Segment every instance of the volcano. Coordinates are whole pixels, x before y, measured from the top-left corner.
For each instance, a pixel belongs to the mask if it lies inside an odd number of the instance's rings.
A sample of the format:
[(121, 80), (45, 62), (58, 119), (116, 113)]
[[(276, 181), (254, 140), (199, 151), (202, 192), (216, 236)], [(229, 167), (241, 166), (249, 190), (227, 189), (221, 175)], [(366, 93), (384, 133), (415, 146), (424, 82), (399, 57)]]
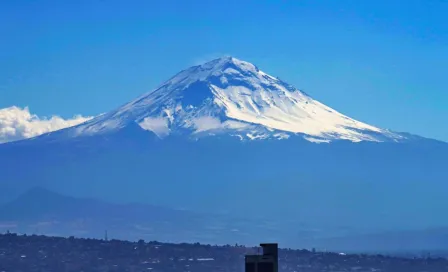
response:
[(448, 225), (448, 219), (440, 216), (448, 202), (443, 192), (448, 192), (448, 179), (447, 164), (448, 144), (408, 133), (396, 132), (370, 125), (351, 118), (315, 100), (311, 96), (283, 81), (262, 71), (253, 64), (230, 57), (224, 57), (182, 71), (153, 90), (118, 108), (77, 126), (53, 132), (34, 138), (0, 145), (1, 189), (0, 200), (6, 201), (19, 194), (37, 186), (68, 195), (93, 198), (116, 202), (139, 202), (204, 212), (245, 216), (249, 214), (278, 233), (279, 237), (291, 241), (297, 238), (298, 230), (309, 239), (323, 235), (340, 235), (345, 230), (361, 234), (367, 231), (385, 231), (409, 228), (441, 227)]
[(305, 93), (287, 83), (260, 70), (253, 64), (230, 57), (224, 57), (182, 71), (154, 90), (117, 109), (78, 126), (63, 131), (68, 137), (88, 136), (111, 133), (122, 130), (131, 125), (138, 124), (141, 129), (150, 131), (162, 139), (174, 135), (186, 135), (191, 138), (221, 135), (230, 135), (243, 140), (266, 139), (284, 139), (294, 136), (299, 136), (313, 142), (328, 142), (336, 140), (348, 140), (353, 142), (366, 141), (382, 142), (387, 141), (402, 142), (413, 138), (408, 135), (393, 132), (354, 120), (315, 100)]

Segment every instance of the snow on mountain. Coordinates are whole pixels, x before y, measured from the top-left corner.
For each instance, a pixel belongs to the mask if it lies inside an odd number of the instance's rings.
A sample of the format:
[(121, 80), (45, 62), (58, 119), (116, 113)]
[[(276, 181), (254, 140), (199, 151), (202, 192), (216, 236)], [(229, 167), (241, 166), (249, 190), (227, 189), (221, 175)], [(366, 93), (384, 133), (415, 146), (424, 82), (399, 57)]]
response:
[(209, 136), (223, 133), (248, 140), (272, 138), (286, 139), (294, 135), (300, 135), (309, 141), (318, 143), (341, 139), (355, 142), (364, 141), (396, 141), (405, 140), (406, 136), (382, 129), (354, 120), (319, 102), (287, 83), (260, 70), (253, 64), (230, 57), (224, 57), (182, 71), (154, 90), (117, 109), (69, 130), (71, 136), (92, 135), (119, 130), (135, 122), (143, 129), (154, 132), (158, 137), (163, 138), (173, 134), (186, 133), (192, 137)]

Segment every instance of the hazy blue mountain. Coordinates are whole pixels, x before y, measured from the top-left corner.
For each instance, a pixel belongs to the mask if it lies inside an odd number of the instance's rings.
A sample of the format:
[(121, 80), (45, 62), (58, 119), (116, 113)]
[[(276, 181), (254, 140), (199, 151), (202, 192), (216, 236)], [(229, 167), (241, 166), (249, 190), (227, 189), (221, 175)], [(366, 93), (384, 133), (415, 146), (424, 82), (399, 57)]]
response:
[(242, 243), (257, 244), (256, 238), (247, 235), (249, 230), (258, 236), (265, 236), (270, 230), (262, 226), (255, 226), (258, 222), (243, 218), (223, 216), (212, 214), (203, 214), (138, 203), (122, 204), (111, 203), (89, 198), (77, 198), (56, 193), (40, 187), (31, 189), (13, 200), (0, 206), (0, 231), (4, 232), (8, 230), (15, 232), (61, 235), (69, 236), (73, 235), (85, 237), (103, 238), (107, 230), (109, 238), (159, 240), (178, 242), (207, 242), (212, 244), (221, 243)]
[(32, 139), (0, 145), (1, 188), (0, 198), (5, 202), (37, 185), (69, 195), (99, 199), (120, 203), (137, 202), (168, 207), (187, 209), (197, 212), (248, 217), (270, 223), (277, 234), (271, 238), (299, 239), (304, 231), (310, 236), (325, 237), (403, 229), (436, 227), (448, 225), (448, 217), (442, 216), (447, 205), (448, 179), (448, 144), (405, 133), (399, 133), (375, 127), (352, 119), (326, 106), (290, 85), (261, 71), (252, 64), (231, 58), (222, 58), (181, 72), (154, 90), (121, 107), (78, 126), (58, 131)]
[(314, 233), (310, 227), (302, 223), (297, 225), (297, 233), (292, 233), (276, 227), (275, 222), (258, 219), (242, 218), (212, 214), (204, 214), (177, 210), (144, 204), (115, 204), (88, 198), (79, 198), (62, 195), (36, 186), (12, 201), (0, 206), (0, 232), (10, 231), (28, 233), (99, 238), (103, 238), (107, 231), (108, 238), (159, 240), (177, 242), (197, 242), (215, 244), (256, 244), (261, 238), (279, 242), (284, 246), (289, 246), (303, 248), (317, 248), (321, 250), (335, 250), (341, 252), (374, 252), (398, 254), (412, 253), (433, 252), (448, 250), (448, 227), (442, 228), (394, 231), (378, 233), (360, 234), (356, 235), (352, 232), (343, 236), (327, 237)]

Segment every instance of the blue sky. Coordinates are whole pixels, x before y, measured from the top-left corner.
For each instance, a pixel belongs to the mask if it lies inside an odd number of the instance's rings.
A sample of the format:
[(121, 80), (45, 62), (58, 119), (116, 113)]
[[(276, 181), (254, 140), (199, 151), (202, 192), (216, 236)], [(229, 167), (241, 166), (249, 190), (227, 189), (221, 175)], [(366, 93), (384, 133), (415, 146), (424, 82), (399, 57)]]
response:
[(383, 1), (306, 0), (302, 1), (193, 1), (156, 0), (146, 1), (81, 1), (14, 0), (0, 2), (0, 108), (14, 106), (29, 106), (31, 111), (41, 116), (59, 115), (67, 118), (75, 114), (94, 115), (113, 109), (149, 90), (179, 71), (192, 65), (223, 55), (230, 55), (254, 63), (261, 69), (294, 85), (324, 103), (354, 118), (374, 125), (399, 131), (405, 131), (448, 141), (448, 83), (446, 74), (448, 70), (448, 1), (423, 0)]

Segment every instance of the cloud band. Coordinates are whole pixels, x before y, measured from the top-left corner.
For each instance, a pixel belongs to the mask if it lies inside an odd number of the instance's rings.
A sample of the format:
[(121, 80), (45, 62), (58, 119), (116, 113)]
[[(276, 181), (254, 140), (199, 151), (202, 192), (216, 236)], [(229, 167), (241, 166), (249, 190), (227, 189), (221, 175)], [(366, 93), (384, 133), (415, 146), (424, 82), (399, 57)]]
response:
[(41, 117), (30, 113), (28, 107), (22, 108), (15, 106), (0, 109), (0, 144), (13, 141), (34, 137), (46, 133), (77, 125), (93, 118), (94, 117), (84, 117), (80, 115), (77, 115), (69, 119), (65, 119), (58, 116), (52, 116), (51, 118)]

